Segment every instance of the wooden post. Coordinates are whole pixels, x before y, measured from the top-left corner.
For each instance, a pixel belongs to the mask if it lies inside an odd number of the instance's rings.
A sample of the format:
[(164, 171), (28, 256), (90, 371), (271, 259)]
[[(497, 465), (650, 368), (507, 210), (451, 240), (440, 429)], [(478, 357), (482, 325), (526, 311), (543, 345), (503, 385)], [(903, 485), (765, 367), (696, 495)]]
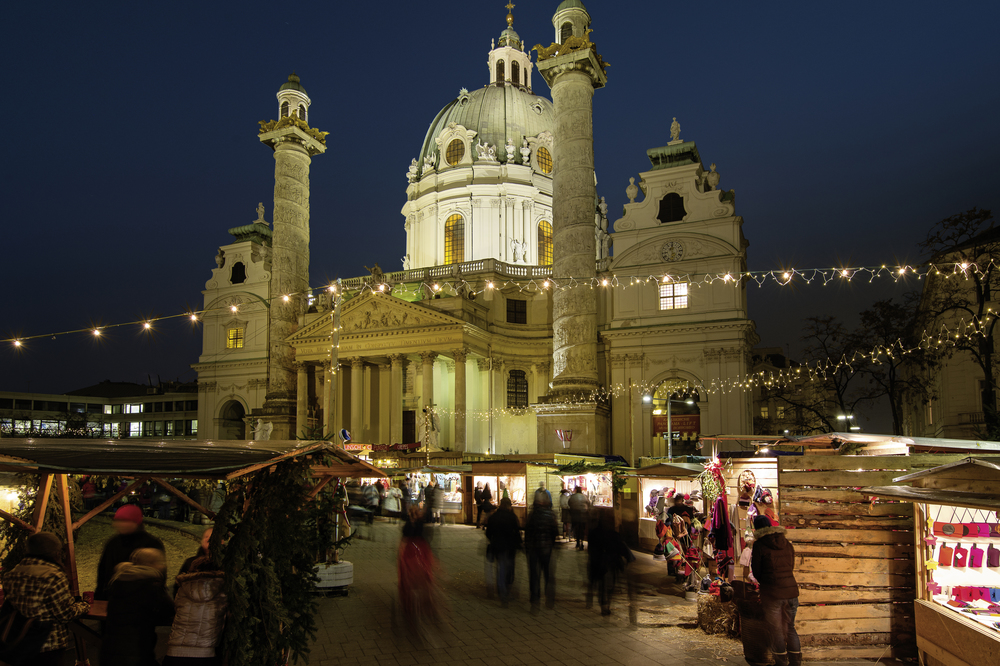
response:
[(150, 477), (141, 477), (125, 488), (103, 502), (76, 521), (72, 525), (74, 531), (78, 529), (84, 524), (97, 515), (98, 515), (115, 502), (148, 480)]
[(207, 516), (214, 520), (216, 514), (213, 512), (190, 498), (185, 494), (168, 483), (159, 478), (151, 477), (151, 480), (161, 486), (169, 492)]
[(36, 532), (34, 526), (7, 512), (0, 509), (0, 517), (30, 532)]
[(66, 531), (67, 563), (69, 569), (71, 590), (73, 595), (79, 595), (79, 587), (76, 562), (75, 557), (75, 546), (73, 536), (73, 524), (68, 487), (68, 474), (59, 474), (59, 487)]
[(47, 509), (47, 505), (52, 487), (53, 479), (53, 475), (49, 474), (43, 474), (35, 500), (33, 516), (34, 528), (35, 532), (41, 531)]

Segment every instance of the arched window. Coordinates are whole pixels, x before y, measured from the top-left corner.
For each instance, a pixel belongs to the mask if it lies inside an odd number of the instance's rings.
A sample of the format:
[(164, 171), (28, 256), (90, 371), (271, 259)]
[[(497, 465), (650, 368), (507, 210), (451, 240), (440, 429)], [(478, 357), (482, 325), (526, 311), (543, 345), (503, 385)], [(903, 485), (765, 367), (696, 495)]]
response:
[(458, 263), (464, 261), (464, 220), (460, 214), (453, 214), (447, 218), (445, 229), (445, 255), (444, 264), (447, 265)]
[(659, 212), (657, 217), (661, 223), (665, 223), (679, 221), (685, 217), (686, 213), (682, 197), (676, 193), (669, 193), (660, 201), (659, 208)]
[(497, 85), (503, 85), (505, 78), (505, 62), (502, 60), (498, 60), (496, 64), (496, 81)]
[(573, 28), (571, 22), (567, 22), (562, 25), (561, 30), (561, 34), (560, 43), (564, 43), (568, 38), (572, 36), (573, 32)]
[(520, 67), (518, 62), (514, 61), (511, 66), (511, 80), (514, 85), (520, 85), (519, 77), (520, 79)]
[(231, 284), (244, 284), (247, 278), (245, 263), (240, 262), (235, 262), (231, 268), (231, 276), (230, 280)]
[(298, 108), (298, 118), (302, 120), (306, 120), (306, 111), (305, 106), (300, 104)]
[(283, 101), (281, 105), (281, 117), (285, 117), (289, 116), (289, 104), (287, 101)]
[(445, 158), (447, 163), (452, 166), (456, 165), (461, 161), (465, 154), (465, 147), (464, 142), (460, 139), (457, 138), (450, 141), (446, 149)]
[(538, 255), (537, 265), (544, 266), (553, 264), (553, 230), (550, 222), (542, 220), (538, 225), (537, 257)]
[(511, 370), (508, 375), (507, 390), (507, 409), (515, 408), (520, 409), (528, 408), (528, 384), (525, 371), (521, 370)]
[(553, 171), (553, 166), (552, 155), (546, 147), (542, 146), (536, 150), (536, 159), (539, 169), (542, 173), (549, 174)]

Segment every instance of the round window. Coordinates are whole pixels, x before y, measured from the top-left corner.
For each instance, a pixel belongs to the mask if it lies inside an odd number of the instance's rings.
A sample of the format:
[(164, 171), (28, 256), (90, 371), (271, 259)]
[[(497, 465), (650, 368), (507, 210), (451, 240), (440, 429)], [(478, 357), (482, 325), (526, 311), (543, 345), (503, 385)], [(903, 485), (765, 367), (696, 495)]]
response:
[(536, 155), (539, 170), (543, 173), (548, 174), (552, 172), (553, 168), (552, 156), (548, 149), (543, 146), (538, 148)]
[(463, 140), (455, 138), (449, 143), (446, 150), (446, 160), (449, 165), (454, 166), (458, 164), (461, 161), (465, 154), (465, 146)]

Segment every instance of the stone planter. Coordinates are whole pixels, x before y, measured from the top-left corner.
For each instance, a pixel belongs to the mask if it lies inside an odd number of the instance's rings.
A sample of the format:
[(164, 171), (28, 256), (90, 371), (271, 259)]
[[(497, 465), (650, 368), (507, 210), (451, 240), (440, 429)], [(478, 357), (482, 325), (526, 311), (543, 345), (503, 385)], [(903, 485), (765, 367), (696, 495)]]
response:
[(346, 595), (349, 586), (353, 584), (353, 563), (348, 561), (342, 561), (337, 563), (326, 563), (317, 565), (316, 572), (319, 577), (316, 587), (320, 591), (341, 591)]

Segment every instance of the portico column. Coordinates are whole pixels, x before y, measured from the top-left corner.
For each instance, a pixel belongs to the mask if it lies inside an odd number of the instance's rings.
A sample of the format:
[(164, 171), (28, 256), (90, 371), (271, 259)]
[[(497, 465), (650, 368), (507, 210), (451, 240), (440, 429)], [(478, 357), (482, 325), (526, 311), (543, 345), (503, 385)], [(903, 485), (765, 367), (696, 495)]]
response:
[(388, 356), (391, 362), (390, 399), (390, 444), (402, 443), (402, 409), (403, 387), (403, 356), (399, 354), (393, 354)]
[(454, 408), (455, 412), (454, 423), (454, 447), (457, 452), (464, 452), (466, 448), (466, 407), (467, 403), (466, 374), (467, 349), (462, 348), (454, 351), (453, 356), (455, 363), (454, 398)]
[(363, 441), (364, 423), (363, 425), (364, 402), (366, 398), (364, 394), (364, 359), (361, 357), (353, 357), (351, 360), (351, 434), (354, 439), (358, 441)]
[(431, 351), (427, 351), (420, 354), (422, 361), (422, 407), (429, 410), (433, 407), (433, 365), (439, 353)]
[(336, 423), (337, 397), (337, 386), (338, 374), (333, 366), (331, 361), (326, 361), (322, 364), (323, 376), (323, 390), (324, 434), (327, 435), (337, 432)]
[(305, 436), (307, 429), (308, 407), (308, 364), (304, 362), (296, 362), (295, 367), (297, 374), (296, 413), (296, 420), (295, 431), (290, 434), (293, 439), (301, 436)]

